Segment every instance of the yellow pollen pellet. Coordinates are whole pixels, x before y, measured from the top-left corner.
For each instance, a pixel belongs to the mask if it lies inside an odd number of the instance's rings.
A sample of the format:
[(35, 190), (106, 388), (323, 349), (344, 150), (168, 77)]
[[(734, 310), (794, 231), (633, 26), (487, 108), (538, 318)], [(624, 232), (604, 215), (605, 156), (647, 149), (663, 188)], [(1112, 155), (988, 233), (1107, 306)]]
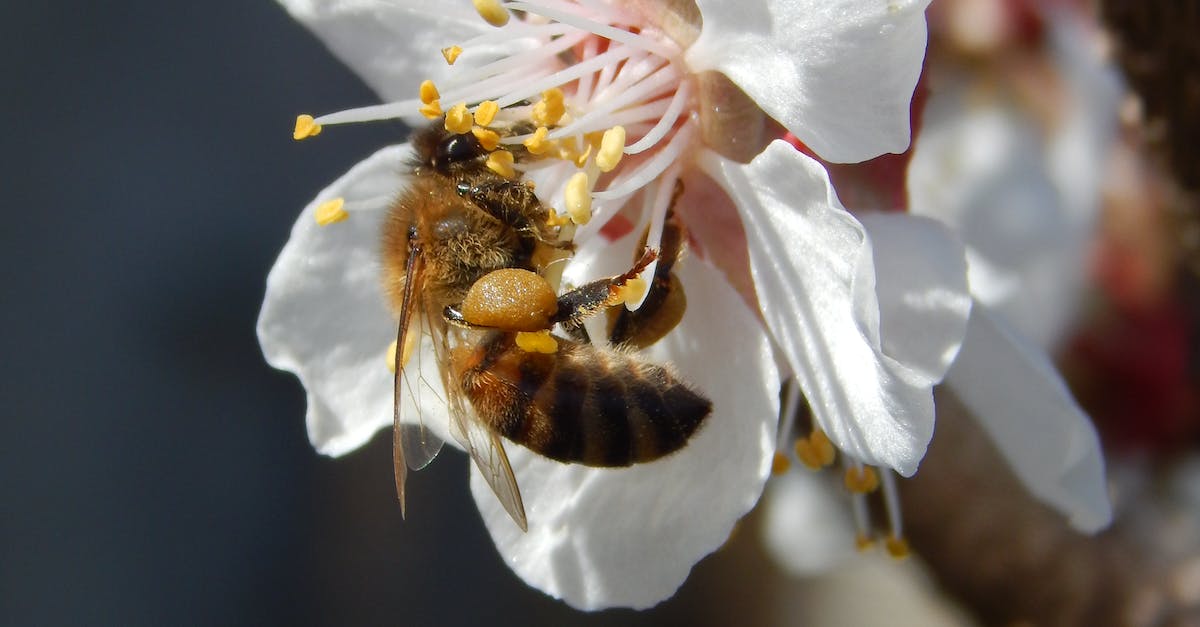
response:
[(544, 126), (539, 126), (531, 136), (523, 141), (523, 144), (529, 153), (535, 155), (540, 155), (545, 153), (554, 147), (554, 143), (547, 140), (548, 128)]
[(848, 468), (844, 477), (844, 485), (851, 493), (860, 494), (866, 494), (872, 492), (878, 488), (879, 484), (879, 479), (877, 471), (868, 465), (860, 468), (852, 467)]
[(537, 332), (518, 332), (515, 339), (516, 345), (524, 351), (548, 354), (556, 353), (558, 345), (556, 339), (551, 336), (549, 331), (539, 331)]
[(420, 99), (423, 104), (430, 104), (440, 99), (440, 94), (432, 80), (426, 79), (421, 84), (419, 88), (419, 95)]
[(791, 462), (787, 456), (779, 452), (776, 452), (773, 458), (771, 471), (773, 475), (782, 475), (790, 469)]
[(307, 114), (297, 115), (293, 134), (294, 140), (301, 140), (318, 135), (322, 130), (322, 126), (316, 123), (313, 117)]
[(498, 150), (490, 153), (486, 161), (486, 166), (492, 171), (507, 178), (514, 178), (516, 173), (513, 167), (514, 159), (512, 153), (505, 150)]
[(461, 54), (463, 50), (459, 45), (452, 45), (441, 50), (441, 52), (448, 65), (453, 65), (457, 59)]
[(648, 289), (648, 284), (646, 280), (640, 277), (636, 277), (627, 280), (624, 285), (619, 288), (619, 293), (620, 303), (627, 303), (640, 301), (646, 293)]
[(462, 102), (455, 105), (446, 112), (444, 126), (447, 131), (457, 134), (464, 134), (470, 131), (473, 125), (473, 119), (467, 108), (466, 102)]
[(609, 172), (615, 168), (623, 156), (626, 138), (626, 130), (621, 126), (615, 126), (604, 132), (595, 160), (596, 164), (602, 172)]
[(488, 151), (493, 151), (499, 146), (500, 138), (498, 133), (489, 129), (484, 128), (480, 126), (474, 126), (471, 131), (482, 147)]
[(510, 15), (508, 11), (502, 6), (498, 0), (473, 0), (474, 7), (480, 16), (489, 24), (496, 27), (504, 26), (508, 22)]
[(340, 198), (335, 198), (319, 205), (316, 209), (315, 214), (315, 218), (318, 225), (325, 226), (340, 222), (348, 218), (349, 214), (344, 209), (344, 199)]
[(589, 181), (586, 173), (577, 171), (569, 180), (565, 188), (565, 204), (568, 215), (575, 224), (580, 225), (586, 224), (591, 218), (591, 200)]
[(475, 113), (475, 123), (481, 126), (486, 126), (490, 125), (499, 111), (499, 107), (497, 102), (492, 100), (488, 100), (480, 103), (477, 107)]
[(439, 100), (434, 100), (433, 102), (424, 104), (419, 108), (419, 112), (426, 118), (432, 120), (438, 119), (442, 117), (443, 113)]
[(907, 558), (910, 554), (910, 549), (906, 540), (902, 537), (898, 537), (890, 534), (885, 541), (885, 548), (890, 556), (898, 560)]

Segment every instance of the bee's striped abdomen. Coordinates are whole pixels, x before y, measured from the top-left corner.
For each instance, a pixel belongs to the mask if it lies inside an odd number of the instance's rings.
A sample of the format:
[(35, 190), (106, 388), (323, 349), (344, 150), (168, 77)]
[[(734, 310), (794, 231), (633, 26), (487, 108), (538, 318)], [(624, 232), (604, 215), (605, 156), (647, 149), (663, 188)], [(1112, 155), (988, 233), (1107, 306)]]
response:
[(474, 349), (458, 349), (451, 358), (457, 378), (482, 421), (503, 436), (549, 458), (595, 466), (624, 466), (656, 459), (682, 448), (712, 410), (711, 402), (688, 387), (662, 366), (644, 363), (622, 353), (559, 339), (559, 350), (552, 354), (527, 353), (516, 347), (509, 334), (498, 334)]

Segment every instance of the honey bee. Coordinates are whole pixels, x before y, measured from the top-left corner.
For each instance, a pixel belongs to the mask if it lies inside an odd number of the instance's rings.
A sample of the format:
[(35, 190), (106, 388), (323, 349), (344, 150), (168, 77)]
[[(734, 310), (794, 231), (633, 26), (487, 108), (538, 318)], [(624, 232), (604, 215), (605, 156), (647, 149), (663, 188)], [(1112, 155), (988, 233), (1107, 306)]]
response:
[[(451, 434), (470, 455), (513, 520), (525, 531), (527, 522), (520, 494), (501, 439), (505, 438), (549, 459), (598, 467), (619, 467), (658, 459), (683, 447), (711, 412), (712, 402), (692, 389), (665, 366), (647, 363), (625, 349), (601, 347), (590, 342), (582, 323), (588, 317), (613, 308), (609, 339), (614, 345), (644, 346), (665, 334), (679, 320), (684, 302), (671, 268), (682, 247), (682, 226), (672, 218), (659, 251), (645, 250), (628, 273), (595, 281), (558, 296), (543, 275), (555, 252), (568, 250), (550, 212), (525, 182), (495, 174), (484, 164), (489, 153), (472, 134), (451, 134), (438, 123), (414, 133), (410, 183), (390, 209), (382, 233), (383, 288), (399, 320), (395, 363), (393, 457), (397, 491), (403, 513), (407, 469), (420, 469), (435, 457), (442, 443), (423, 424), (406, 434), (401, 425), (401, 395), (404, 390), (405, 347), (415, 333), (427, 333), (432, 339), (446, 395)], [(620, 290), (657, 258), (655, 290), (636, 313), (617, 306)], [(553, 345), (530, 351), (521, 340), (534, 336)], [(562, 334), (548, 335), (557, 324)]]

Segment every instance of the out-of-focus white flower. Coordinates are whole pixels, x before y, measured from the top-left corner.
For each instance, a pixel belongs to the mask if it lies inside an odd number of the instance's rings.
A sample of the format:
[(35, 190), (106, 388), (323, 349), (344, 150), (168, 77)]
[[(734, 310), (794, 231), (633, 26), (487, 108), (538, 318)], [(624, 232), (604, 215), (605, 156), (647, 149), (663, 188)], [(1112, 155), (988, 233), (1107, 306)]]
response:
[(912, 213), (933, 217), (949, 225), (966, 245), (971, 293), (977, 300), (959, 358), (947, 375), (947, 381), (981, 423), (1024, 484), (1036, 497), (1065, 513), (1079, 530), (1096, 531), (1111, 522), (1111, 508), (1105, 487), (1104, 466), (1095, 429), (1072, 397), (1047, 355), (1076, 316), (1086, 272), (1086, 252), (1100, 208), (1100, 189), (1117, 126), (1118, 83), (1114, 70), (1099, 59), (1095, 43), (1076, 14), (1050, 10), (1046, 15), (1057, 108), (1052, 120), (1008, 92), (974, 82), (968, 74), (934, 75), (938, 88), (930, 99), (922, 132), (916, 143), (908, 179)]
[[(509, 453), (528, 513), (528, 534), (514, 526), (477, 472), (472, 475), (472, 490), (499, 551), (525, 581), (578, 607), (650, 606), (673, 593), (696, 561), (723, 543), (735, 521), (756, 503), (772, 462), (781, 377), (795, 377), (834, 444), (857, 461), (914, 473), (933, 430), (932, 385), (940, 381), (960, 344), (970, 303), (961, 269), (961, 252), (936, 243), (947, 240), (933, 224), (878, 224), (898, 262), (881, 266), (868, 229), (840, 205), (822, 166), (781, 141), (770, 141), (779, 124), (827, 159), (851, 161), (907, 147), (908, 105), (924, 53), (926, 0), (811, 0), (780, 2), (621, 2), (545, 0), (481, 5), (497, 24), (513, 9), (525, 16), (494, 29), (466, 6), (347, 0), (282, 1), (389, 103), (319, 117), (297, 135), (319, 131), (321, 125), (397, 117), (419, 124), (422, 105), (435, 118), (443, 104), (497, 102), (500, 121), (549, 119), (546, 136), (505, 137), (502, 142), (550, 141), (555, 158), (516, 164), (544, 202), (577, 223), (577, 255), (565, 273), (569, 280), (588, 280), (628, 268), (634, 236), (611, 242), (601, 230), (622, 214), (656, 246), (678, 180), (685, 190), (675, 206), (694, 239), (696, 256), (678, 270), (690, 303), (680, 327), (645, 353), (650, 360), (669, 361), (715, 404), (709, 422), (685, 449), (659, 462), (617, 471), (558, 464), (511, 445)], [(395, 328), (378, 288), (377, 235), (384, 208), (405, 180), (400, 172), (407, 146), (379, 151), (323, 192), (304, 210), (269, 279), (258, 335), (271, 364), (297, 373), (308, 391), (308, 429), (318, 451), (341, 455), (390, 423), (391, 378), (383, 359)], [(313, 216), (338, 198), (349, 217), (335, 226), (319, 227)], [(436, 388), (421, 406), (428, 423), (435, 412)], [(440, 97), (413, 98), (430, 78)], [(776, 351), (790, 372), (777, 371)], [(546, 114), (561, 101), (562, 115)]]

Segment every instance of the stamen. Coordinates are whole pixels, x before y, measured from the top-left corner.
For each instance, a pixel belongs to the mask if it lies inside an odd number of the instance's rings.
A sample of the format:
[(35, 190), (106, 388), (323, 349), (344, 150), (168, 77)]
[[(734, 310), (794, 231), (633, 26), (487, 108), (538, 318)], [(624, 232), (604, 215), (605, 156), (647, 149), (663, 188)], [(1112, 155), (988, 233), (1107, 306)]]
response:
[(844, 477), (844, 485), (851, 493), (858, 494), (867, 494), (872, 492), (879, 487), (879, 473), (872, 467), (868, 466), (864, 466), (856, 462), (847, 468)]
[(791, 463), (789, 458), (785, 455), (777, 451), (774, 455), (772, 462), (771, 473), (776, 476), (781, 475), (788, 471), (790, 468)]
[(887, 550), (892, 557), (902, 559), (909, 555), (909, 547), (903, 535), (902, 518), (898, 492), (898, 488), (894, 474), (890, 471), (885, 469), (882, 474), (882, 493), (890, 530), (887, 542)]
[(643, 36), (605, 24), (597, 22), (561, 11), (527, 2), (511, 2), (506, 5), (513, 10), (519, 10), (549, 18), (557, 22), (570, 25), (589, 32), (612, 41), (623, 43), (635, 48), (653, 53), (663, 57), (674, 58), (679, 54), (679, 50), (664, 44), (652, 38)]
[(856, 530), (856, 546), (859, 551), (866, 551), (874, 546), (874, 537), (871, 530), (867, 507), (866, 496), (861, 494), (851, 494), (851, 509), (855, 524)]
[(599, 149), (595, 158), (596, 164), (602, 172), (608, 172), (614, 169), (623, 157), (626, 137), (626, 132), (623, 126), (616, 126), (604, 132)]
[(806, 466), (813, 470), (819, 470), (832, 464), (836, 456), (836, 449), (823, 431), (819, 428), (814, 428), (808, 438), (797, 440), (796, 445), (796, 454)]
[(411, 115), (421, 104), (418, 98), (344, 110), (320, 116), (316, 118), (315, 122), (322, 125), (364, 122), (401, 118)]
[(457, 45), (452, 45), (441, 50), (442, 54), (448, 65), (453, 65), (464, 49)]
[(426, 118), (432, 120), (439, 119), (444, 115), (439, 100), (435, 100), (430, 103), (422, 104), (418, 111)]
[(505, 150), (498, 150), (490, 153), (486, 161), (486, 166), (492, 171), (506, 178), (514, 178), (516, 173), (513, 167), (514, 159), (512, 153)]
[(526, 84), (518, 84), (510, 87), (509, 91), (503, 96), (496, 99), (501, 108), (507, 107), (528, 98), (530, 94), (564, 85), (597, 71), (609, 64), (619, 63), (630, 55), (628, 48), (619, 48), (614, 50), (609, 50), (585, 61), (571, 65), (564, 69), (548, 76), (540, 77)]
[(499, 145), (500, 141), (500, 137), (498, 133), (492, 130), (484, 128), (480, 126), (474, 126), (471, 131), (482, 147), (489, 152), (495, 150)]
[(471, 115), (468, 110), (465, 102), (460, 102), (446, 112), (444, 126), (447, 131), (457, 134), (464, 134), (470, 131), (473, 125), (473, 120)]
[(427, 105), (437, 101), (441, 98), (438, 90), (432, 80), (426, 79), (421, 84), (419, 88), (419, 96), (422, 103)]
[[(463, 72), (454, 74), (455, 85), (463, 85), (465, 89), (478, 89), (480, 81), (485, 78), (495, 77), (513, 70), (517, 71), (522, 78), (528, 78), (531, 68), (536, 67), (546, 59), (570, 49), (585, 39), (585, 35), (556, 24), (559, 28), (548, 27), (540, 27), (535, 35), (540, 39), (547, 41), (546, 45), (508, 56), (502, 57), (478, 67), (462, 68)], [(513, 38), (512, 27), (488, 37), (480, 37), (467, 42), (468, 46), (481, 47), (496, 43), (488, 40), (508, 41)]]
[(887, 551), (890, 556), (898, 560), (906, 559), (910, 554), (910, 548), (905, 538), (896, 536), (889, 535), (884, 543)]
[(667, 145), (661, 151), (646, 162), (632, 175), (618, 184), (595, 194), (596, 198), (609, 199), (623, 197), (645, 186), (651, 181), (657, 178), (671, 165), (679, 161), (684, 151), (690, 146), (695, 133), (695, 123), (689, 122), (680, 128)]
[(691, 87), (690, 82), (682, 82), (675, 94), (672, 98), (668, 107), (653, 129), (632, 145), (625, 149), (625, 154), (637, 154), (651, 147), (663, 138), (674, 125), (682, 111), (690, 95)]
[(508, 23), (511, 14), (500, 4), (499, 0), (473, 0), (474, 7), (481, 17), (489, 24), (496, 27), (501, 27)]
[(542, 155), (554, 148), (554, 143), (547, 141), (548, 128), (544, 126), (540, 126), (533, 134), (522, 142), (530, 154), (537, 155)]
[(489, 126), (495, 118), (500, 108), (494, 100), (485, 100), (478, 105), (475, 112), (475, 123), (481, 126)]
[(535, 332), (518, 332), (515, 339), (516, 345), (524, 351), (547, 354), (554, 354), (557, 350), (557, 342), (548, 330)]
[(587, 223), (591, 217), (591, 200), (588, 175), (583, 172), (577, 172), (568, 181), (565, 188), (565, 206), (568, 214), (573, 222), (580, 225)]
[(556, 87), (542, 92), (542, 99), (534, 106), (531, 117), (535, 124), (548, 127), (556, 125), (565, 113), (564, 95), (561, 89)]
[(348, 218), (350, 214), (344, 209), (345, 199), (338, 197), (318, 205), (315, 211), (315, 218), (318, 225), (323, 226), (327, 226), (344, 220)]
[(313, 117), (307, 114), (297, 116), (294, 129), (293, 138), (297, 141), (318, 135), (322, 130), (322, 126), (316, 123)]

